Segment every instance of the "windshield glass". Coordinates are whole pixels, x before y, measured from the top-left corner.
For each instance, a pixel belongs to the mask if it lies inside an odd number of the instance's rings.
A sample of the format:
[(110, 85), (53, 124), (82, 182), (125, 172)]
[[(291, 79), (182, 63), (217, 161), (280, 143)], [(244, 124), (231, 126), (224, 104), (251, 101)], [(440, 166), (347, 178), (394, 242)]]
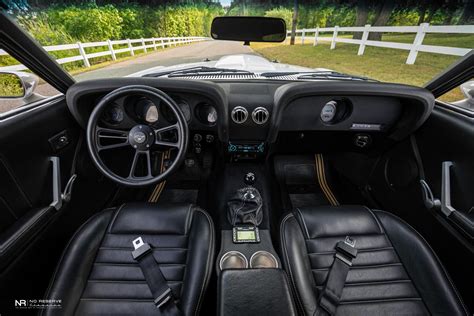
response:
[[(317, 71), (317, 75), (292, 76), (289, 80), (344, 79), (358, 79), (363, 78), (421, 86), (471, 50), (474, 46), (474, 6), (472, 1), (351, 1), (274, 1), (270, 2), (245, 0), (195, 1), (139, 1), (132, 3), (128, 1), (70, 1), (20, 0), (12, 3), (8, 13), (28, 32), (77, 80), (130, 76), (155, 76), (189, 68), (204, 67), (245, 70), (239, 73), (243, 79), (245, 73), (305, 73)], [(288, 31), (287, 39), (281, 43), (252, 43), (245, 45), (241, 42), (219, 41), (210, 39), (210, 29), (213, 18), (219, 16), (244, 16), (278, 17), (285, 20)], [(11, 66), (12, 59), (7, 56), (0, 56), (0, 67)], [(334, 76), (320, 75), (320, 72), (333, 72)], [(271, 74), (266, 80), (282, 79)], [(226, 70), (222, 75), (230, 74)]]

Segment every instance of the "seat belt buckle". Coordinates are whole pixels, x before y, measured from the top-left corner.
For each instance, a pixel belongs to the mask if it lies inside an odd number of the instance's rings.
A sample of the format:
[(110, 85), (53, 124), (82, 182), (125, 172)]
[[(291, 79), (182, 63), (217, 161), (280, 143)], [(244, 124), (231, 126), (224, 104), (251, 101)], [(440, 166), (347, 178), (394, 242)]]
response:
[(148, 253), (152, 250), (149, 244), (143, 242), (142, 237), (135, 238), (132, 242), (133, 245), (135, 250), (132, 252), (132, 256), (134, 260), (138, 260), (144, 255)]
[(154, 300), (154, 303), (157, 308), (160, 308), (172, 299), (172, 293), (170, 288), (168, 288)]
[(345, 263), (350, 266), (352, 266), (352, 261), (355, 257), (356, 258), (358, 251), (356, 247), (355, 249), (356, 240), (350, 237), (351, 236), (346, 236), (345, 240), (344, 241), (340, 241), (336, 244), (336, 248), (335, 246), (336, 252), (335, 257), (339, 259)]

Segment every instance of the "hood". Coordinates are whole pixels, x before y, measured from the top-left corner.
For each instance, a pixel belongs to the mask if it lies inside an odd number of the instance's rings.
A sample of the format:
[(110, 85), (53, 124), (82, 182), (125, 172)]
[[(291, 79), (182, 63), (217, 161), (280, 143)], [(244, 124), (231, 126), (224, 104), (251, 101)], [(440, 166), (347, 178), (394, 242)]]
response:
[(132, 77), (138, 77), (153, 73), (179, 70), (194, 67), (198, 67), (202, 66), (222, 68), (242, 70), (249, 71), (254, 73), (275, 72), (296, 72), (319, 71), (327, 71), (330, 69), (320, 68), (314, 69), (275, 62), (270, 61), (263, 57), (251, 54), (238, 54), (236, 55), (228, 55), (222, 57), (216, 61), (206, 61), (194, 63), (185, 63), (167, 67), (161, 66), (151, 68), (129, 75)]

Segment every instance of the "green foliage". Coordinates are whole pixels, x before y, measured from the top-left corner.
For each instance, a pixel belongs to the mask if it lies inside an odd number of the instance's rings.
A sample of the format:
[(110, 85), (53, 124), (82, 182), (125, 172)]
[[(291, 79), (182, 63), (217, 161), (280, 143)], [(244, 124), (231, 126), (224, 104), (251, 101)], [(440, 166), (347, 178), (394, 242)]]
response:
[(47, 21), (54, 27), (64, 27), (65, 31), (75, 39), (83, 41), (98, 41), (106, 39), (119, 39), (121, 35), (123, 21), (117, 8), (112, 5), (107, 5), (99, 7), (95, 5), (59, 7), (53, 7), (44, 11)]
[(292, 17), (293, 13), (291, 9), (282, 7), (278, 7), (267, 11), (265, 12), (265, 16), (268, 17), (274, 17), (281, 18), (286, 21), (287, 28), (291, 28), (292, 22)]
[(27, 30), (43, 45), (49, 45), (71, 43), (79, 41), (85, 42), (100, 41), (107, 39), (116, 39), (179, 36), (197, 36), (208, 35), (212, 19), (218, 15), (223, 15), (224, 11), (220, 6), (212, 5), (191, 5), (150, 7), (133, 4), (121, 5), (108, 5), (100, 6), (92, 4), (78, 6), (74, 5), (64, 6), (53, 6), (39, 12), (35, 12), (17, 16), (19, 23)]
[(0, 74), (0, 97), (21, 97), (23, 94), (23, 90), (20, 79), (15, 75), (11, 74)]

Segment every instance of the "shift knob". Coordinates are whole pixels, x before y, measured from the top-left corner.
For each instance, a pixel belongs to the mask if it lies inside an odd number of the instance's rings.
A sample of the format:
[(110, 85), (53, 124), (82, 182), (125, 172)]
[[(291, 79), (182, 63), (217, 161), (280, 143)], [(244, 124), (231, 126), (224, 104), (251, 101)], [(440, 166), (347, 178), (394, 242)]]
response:
[(249, 185), (253, 185), (255, 183), (256, 179), (255, 174), (251, 172), (249, 172), (244, 176), (244, 180), (245, 184)]

